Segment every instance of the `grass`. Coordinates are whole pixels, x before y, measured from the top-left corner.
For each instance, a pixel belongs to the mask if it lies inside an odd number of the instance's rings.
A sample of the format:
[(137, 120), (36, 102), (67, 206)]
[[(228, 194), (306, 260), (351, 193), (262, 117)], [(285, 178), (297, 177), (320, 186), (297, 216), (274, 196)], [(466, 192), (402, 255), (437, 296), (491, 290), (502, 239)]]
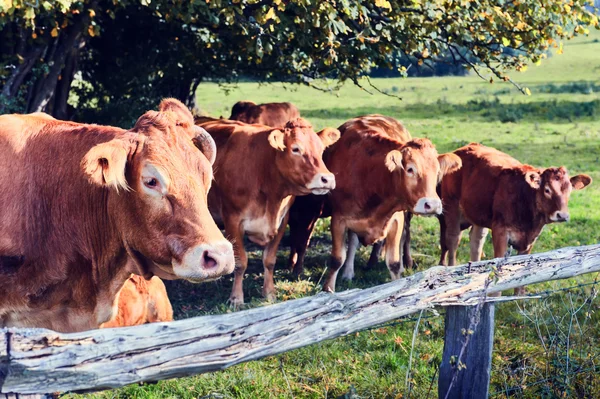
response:
[[(600, 99), (596, 91), (600, 83), (600, 43), (594, 40), (600, 36), (596, 34), (565, 44), (564, 55), (553, 55), (540, 66), (533, 66), (523, 73), (515, 72), (512, 78), (531, 89), (533, 96), (524, 96), (507, 83), (489, 84), (476, 77), (421, 78), (373, 80), (380, 89), (402, 97), (402, 101), (383, 95), (371, 95), (353, 85), (347, 85), (338, 93), (323, 93), (307, 87), (242, 83), (226, 94), (214, 83), (201, 84), (198, 93), (199, 102), (210, 115), (227, 117), (232, 104), (239, 100), (267, 101), (292, 101), (315, 127), (338, 126), (349, 118), (368, 113), (382, 113), (402, 120), (414, 136), (428, 136), (441, 152), (450, 151), (468, 142), (477, 141), (509, 153), (524, 162), (539, 166), (565, 165), (572, 173), (589, 173), (595, 180), (589, 188), (573, 193), (570, 203), (571, 222), (546, 226), (533, 250), (539, 252), (566, 246), (593, 244), (599, 242), (600, 212)], [(411, 319), (397, 324), (366, 331), (261, 360), (233, 367), (227, 371), (104, 392), (85, 397), (101, 398), (402, 398), (408, 393), (405, 381), (415, 321)], [(538, 300), (498, 305), (497, 310), (491, 392), (498, 392), (498, 397), (599, 397), (600, 381), (596, 367), (600, 334), (594, 288), (589, 286)], [(414, 349), (411, 373), (411, 397), (424, 398), (437, 396), (436, 369), (441, 360), (443, 345), (443, 317), (432, 317), (421, 320)], [(316, 293), (331, 248), (326, 221), (321, 221), (307, 257), (307, 277), (297, 282), (284, 269), (288, 248), (285, 240), (281, 247), (276, 274), (277, 301), (297, 298)], [(167, 282), (177, 319), (231, 311), (225, 305), (233, 280), (228, 277), (212, 283), (193, 285), (183, 282)], [(435, 218), (414, 218), (412, 251), (421, 271), (437, 263), (439, 256), (439, 229)], [(268, 305), (261, 297), (262, 269), (260, 248), (250, 246), (250, 264), (244, 286), (248, 307)], [(369, 250), (361, 247), (357, 261), (357, 279), (351, 283), (338, 283), (338, 290), (373, 286), (390, 280), (382, 262), (373, 270), (364, 269)], [(595, 276), (531, 286), (530, 291), (549, 290), (591, 281)], [(468, 239), (462, 239), (458, 259), (464, 263), (468, 257)], [(484, 251), (492, 254), (489, 236)]]

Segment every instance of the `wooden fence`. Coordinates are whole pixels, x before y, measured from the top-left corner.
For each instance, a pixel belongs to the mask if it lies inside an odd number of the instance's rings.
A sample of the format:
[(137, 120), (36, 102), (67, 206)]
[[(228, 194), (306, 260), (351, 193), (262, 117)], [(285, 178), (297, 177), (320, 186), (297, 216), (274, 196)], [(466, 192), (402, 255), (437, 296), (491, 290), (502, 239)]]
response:
[[(493, 302), (517, 299), (513, 297), (490, 297), (486, 296), (520, 286), (571, 277), (600, 270), (600, 245), (567, 248), (528, 256), (518, 256), (452, 267), (437, 266), (403, 279), (363, 290), (351, 290), (335, 294), (322, 293), (314, 296), (239, 312), (124, 328), (98, 330), (66, 334), (40, 329), (0, 329), (0, 398), (26, 397), (30, 394), (103, 390), (143, 381), (155, 381), (222, 370), (234, 365), (281, 353), (358, 331), (436, 306), (450, 306), (446, 313), (446, 337), (443, 361), (440, 370), (439, 397), (485, 397), (488, 388), (493, 332)], [(477, 326), (464, 310), (464, 305), (477, 305), (481, 313)], [(475, 326), (474, 334), (463, 334)], [(455, 367), (462, 362), (467, 368)], [(469, 345), (464, 345), (465, 338), (470, 340)]]

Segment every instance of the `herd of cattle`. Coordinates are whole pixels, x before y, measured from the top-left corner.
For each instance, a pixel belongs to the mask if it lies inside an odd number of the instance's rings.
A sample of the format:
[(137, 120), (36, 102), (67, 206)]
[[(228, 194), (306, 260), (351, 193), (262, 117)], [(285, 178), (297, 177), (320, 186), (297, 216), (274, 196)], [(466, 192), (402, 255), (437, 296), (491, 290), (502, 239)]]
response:
[(263, 296), (272, 299), (275, 293), (273, 277), (277, 248), (289, 224), (291, 245), (289, 267), (301, 275), (305, 252), (318, 217), (331, 217), (332, 254), (323, 290), (334, 292), (338, 271), (344, 266), (343, 278), (351, 279), (358, 242), (373, 246), (370, 264), (374, 263), (382, 250), (392, 279), (397, 279), (412, 262), (410, 254), (410, 222), (412, 215), (436, 215), (440, 221), (441, 265), (454, 265), (461, 231), (470, 227), (471, 261), (480, 260), (486, 234), (491, 228), (495, 258), (505, 255), (509, 244), (521, 254), (530, 252), (545, 223), (569, 221), (568, 202), (571, 191), (584, 188), (592, 182), (588, 175), (569, 176), (565, 167), (544, 169), (526, 165), (499, 151), (479, 144), (469, 144), (451, 153), (439, 154), (430, 140), (414, 137), (394, 118), (378, 115), (359, 116), (338, 127), (315, 131), (291, 103), (235, 103), (230, 119), (196, 118), (177, 100), (165, 99), (158, 110), (144, 113), (130, 130), (57, 120), (43, 113), (0, 115), (0, 327), (42, 327), (66, 332), (171, 320), (173, 312), (162, 279), (206, 281), (234, 272), (234, 283), (229, 302), (236, 306), (244, 303), (243, 280), (248, 261), (243, 238), (265, 247)]

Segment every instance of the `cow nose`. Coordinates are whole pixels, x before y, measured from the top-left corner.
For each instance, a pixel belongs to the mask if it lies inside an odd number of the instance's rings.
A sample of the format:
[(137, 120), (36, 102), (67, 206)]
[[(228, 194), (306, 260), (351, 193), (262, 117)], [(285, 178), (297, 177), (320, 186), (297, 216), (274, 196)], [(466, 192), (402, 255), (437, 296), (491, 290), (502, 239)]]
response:
[(232, 244), (226, 241), (216, 243), (203, 245), (203, 251), (200, 260), (200, 268), (209, 275), (214, 275), (211, 277), (216, 277), (233, 272), (235, 264), (233, 249)]
[(335, 188), (335, 178), (333, 174), (331, 173), (323, 173), (319, 175), (319, 180), (323, 186), (323, 187), (332, 189)]
[(554, 221), (559, 222), (565, 222), (569, 221), (570, 217), (569, 213), (567, 212), (563, 212), (557, 211), (557, 213), (556, 211), (551, 219)]
[(441, 214), (442, 212), (442, 204), (440, 198), (429, 198), (425, 197), (418, 200), (416, 205), (414, 206), (413, 211), (415, 213), (424, 215)]
[(313, 192), (312, 193), (318, 195), (323, 195), (334, 189), (335, 189), (336, 183), (334, 175), (331, 173), (317, 173), (306, 187)]

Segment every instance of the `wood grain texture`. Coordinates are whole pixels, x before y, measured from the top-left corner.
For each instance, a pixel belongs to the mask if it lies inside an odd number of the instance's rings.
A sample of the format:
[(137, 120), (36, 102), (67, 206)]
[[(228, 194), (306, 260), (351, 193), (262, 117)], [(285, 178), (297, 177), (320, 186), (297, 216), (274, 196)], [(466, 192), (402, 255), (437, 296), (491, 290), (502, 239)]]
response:
[[(494, 317), (495, 311), (494, 304), (488, 303), (482, 305), (479, 315), (473, 314), (478, 307), (451, 306), (446, 309), (445, 322), (445, 335), (443, 355), (439, 373), (438, 386), (438, 398), (443, 399), (447, 397), (464, 399), (475, 398), (487, 398), (488, 394), (491, 371), (494, 330)], [(468, 331), (473, 317), (479, 318), (477, 325), (469, 339), (459, 363), (459, 357), (465, 341), (465, 335)]]
[(484, 295), (486, 282), (494, 269), (495, 276), (486, 293), (492, 293), (534, 283), (565, 278), (600, 270), (600, 245), (567, 248), (529, 256), (519, 256), (453, 267), (438, 266), (393, 282), (362, 290), (351, 290), (336, 294), (321, 293), (315, 296), (239, 312), (177, 321), (116, 329), (95, 330), (81, 333), (63, 334), (41, 329), (10, 329), (10, 357), (7, 376), (0, 388), (0, 393), (37, 393), (108, 389), (142, 381), (152, 381), (222, 370), (237, 364), (280, 353), (344, 335), (436, 306), (475, 304)]

